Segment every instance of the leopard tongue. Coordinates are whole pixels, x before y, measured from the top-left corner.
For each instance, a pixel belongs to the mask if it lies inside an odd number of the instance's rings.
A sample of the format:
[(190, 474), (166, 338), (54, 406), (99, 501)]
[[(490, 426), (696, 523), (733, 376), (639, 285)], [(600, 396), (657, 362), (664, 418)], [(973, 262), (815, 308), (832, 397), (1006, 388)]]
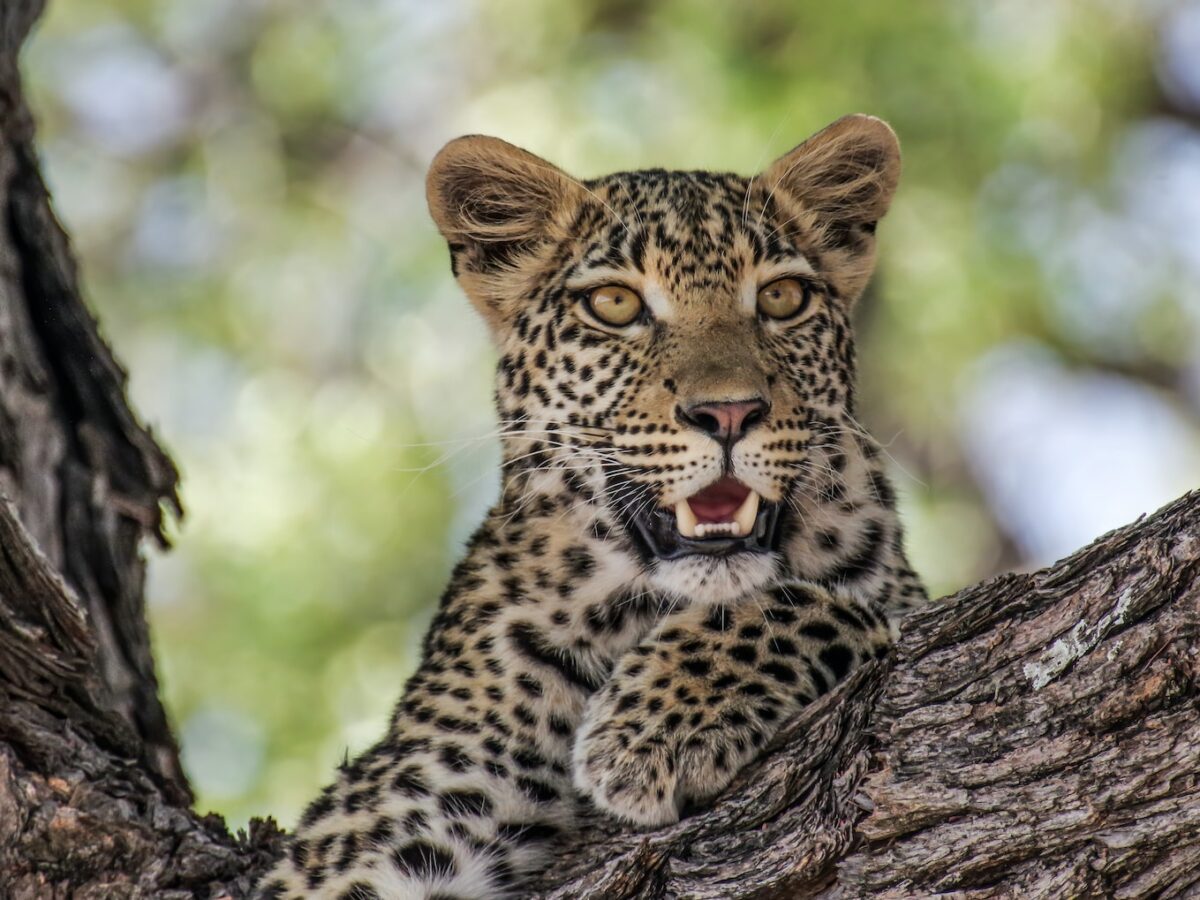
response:
[(677, 528), (681, 536), (688, 538), (700, 538), (720, 536), (741, 537), (749, 535), (753, 529), (758, 512), (759, 502), (759, 495), (751, 490), (729, 520), (718, 522), (700, 522), (686, 499), (678, 502), (675, 506)]

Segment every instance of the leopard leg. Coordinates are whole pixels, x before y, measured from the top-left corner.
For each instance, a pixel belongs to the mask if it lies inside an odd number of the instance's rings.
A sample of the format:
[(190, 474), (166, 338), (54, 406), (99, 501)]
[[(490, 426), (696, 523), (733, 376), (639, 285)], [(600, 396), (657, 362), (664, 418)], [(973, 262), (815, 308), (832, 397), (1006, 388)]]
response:
[(624, 655), (604, 688), (591, 697), (573, 747), (575, 785), (602, 809), (622, 819), (650, 827), (676, 821), (683, 810), (712, 798), (757, 754), (785, 720), (848, 675), (857, 665), (886, 651), (892, 634), (881, 610), (807, 583), (794, 583), (750, 596), (732, 604), (690, 608), (669, 616), (637, 646)]
[(567, 776), (557, 774), (532, 748), (509, 752), (503, 733), (481, 734), (479, 743), (471, 745), (403, 716), (395, 738), (384, 741), (342, 770), (337, 781), (314, 802), (302, 819), (283, 859), (265, 879), (257, 896), (262, 900), (321, 898), (357, 900), (461, 900), (512, 897), (519, 877), (544, 865), (556, 837), (569, 830), (577, 819), (576, 800)]

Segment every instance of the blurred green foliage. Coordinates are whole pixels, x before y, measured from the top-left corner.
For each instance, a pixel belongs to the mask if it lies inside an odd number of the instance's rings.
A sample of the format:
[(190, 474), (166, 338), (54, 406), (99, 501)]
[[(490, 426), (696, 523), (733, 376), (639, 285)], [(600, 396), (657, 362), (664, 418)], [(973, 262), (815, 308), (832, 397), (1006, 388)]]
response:
[[(850, 111), (869, 111), (892, 121), (905, 145), (905, 182), (882, 232), (881, 276), (860, 312), (863, 414), (896, 460), (916, 564), (939, 594), (1013, 565), (1028, 565), (1163, 501), (1200, 472), (1196, 427), (1199, 230), (1169, 238), (1153, 192), (1180, 193), (1196, 137), (1190, 75), (1168, 51), (1196, 6), (1162, 3), (918, 0), (912, 3), (698, 2), (323, 0), (54, 0), (24, 59), (49, 179), (82, 262), (87, 291), (131, 376), (136, 404), (182, 464), (187, 511), (173, 553), (153, 560), (149, 595), (165, 690), (202, 808), (217, 808), (235, 821), (272, 812), (287, 825), (337, 762), (374, 738), (415, 661), (421, 633), (462, 539), (496, 491), (496, 452), (489, 406), (491, 349), (449, 276), (446, 254), (424, 211), (423, 168), (442, 142), (464, 132), (496, 133), (583, 176), (652, 165), (755, 171), (830, 120)], [(1095, 446), (1093, 412), (1109, 425), (1124, 413), (1101, 470), (1061, 466), (1068, 449)], [(1117, 481), (1126, 486), (1116, 505), (1087, 506)], [(1196, 201), (1170, 216), (1200, 224)]]

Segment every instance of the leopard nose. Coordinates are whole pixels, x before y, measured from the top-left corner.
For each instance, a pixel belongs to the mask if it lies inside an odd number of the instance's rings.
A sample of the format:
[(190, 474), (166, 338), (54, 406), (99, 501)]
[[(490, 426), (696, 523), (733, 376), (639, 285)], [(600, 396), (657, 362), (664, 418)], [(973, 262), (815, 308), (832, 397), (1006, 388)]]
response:
[(711, 402), (677, 407), (677, 415), (682, 422), (711, 436), (722, 443), (732, 444), (741, 439), (750, 428), (764, 420), (770, 408), (769, 403), (760, 397), (746, 400), (723, 402)]

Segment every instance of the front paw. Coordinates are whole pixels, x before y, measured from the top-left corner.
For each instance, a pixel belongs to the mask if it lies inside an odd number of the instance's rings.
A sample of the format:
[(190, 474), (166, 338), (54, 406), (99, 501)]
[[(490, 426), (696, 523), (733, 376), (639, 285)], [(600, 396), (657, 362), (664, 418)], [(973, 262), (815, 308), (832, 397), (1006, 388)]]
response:
[[(608, 693), (595, 697), (577, 734), (574, 750), (575, 785), (599, 808), (622, 819), (646, 826), (660, 826), (678, 821), (682, 811), (712, 799), (730, 783), (739, 770), (757, 755), (779, 717), (774, 708), (755, 712), (732, 705), (717, 709), (673, 708), (660, 705), (630, 704), (627, 698), (641, 696), (629, 692), (619, 699)], [(770, 725), (761, 718), (769, 712)]]
[(574, 749), (574, 773), (576, 786), (600, 809), (623, 820), (647, 827), (661, 826), (677, 821), (680, 815), (676, 795), (678, 782), (675, 749), (664, 735), (655, 733), (639, 734), (637, 726), (604, 719), (593, 720), (589, 715), (577, 737)]

